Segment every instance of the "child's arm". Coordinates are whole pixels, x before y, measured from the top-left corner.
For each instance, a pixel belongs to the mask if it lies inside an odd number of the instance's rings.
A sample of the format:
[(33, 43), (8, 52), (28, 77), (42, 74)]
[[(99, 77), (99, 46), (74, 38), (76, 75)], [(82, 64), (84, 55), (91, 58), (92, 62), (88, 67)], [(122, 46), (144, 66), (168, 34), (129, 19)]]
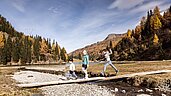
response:
[(111, 55), (112, 54), (112, 50), (110, 48), (109, 50), (109, 54)]

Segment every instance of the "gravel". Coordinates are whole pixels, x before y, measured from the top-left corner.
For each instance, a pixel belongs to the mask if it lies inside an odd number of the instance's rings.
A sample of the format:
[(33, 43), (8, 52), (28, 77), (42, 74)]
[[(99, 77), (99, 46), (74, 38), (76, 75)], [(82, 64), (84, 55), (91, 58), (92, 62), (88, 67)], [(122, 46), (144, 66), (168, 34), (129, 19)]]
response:
[(53, 74), (43, 73), (31, 71), (19, 71), (21, 72), (16, 72), (13, 76), (12, 78), (21, 83), (31, 83), (42, 82), (57, 81), (58, 79), (58, 81), (62, 79), (60, 78), (65, 78), (61, 75), (57, 75)]
[[(104, 86), (99, 86), (94, 84), (90, 84), (90, 83), (88, 84), (68, 84), (58, 85), (42, 87), (40, 88), (45, 96), (115, 96), (113, 92), (108, 88)], [(36, 72), (32, 71), (20, 71), (15, 73), (12, 78), (21, 83), (29, 83), (44, 82), (61, 80), (61, 78), (66, 78), (61, 75), (57, 75), (45, 73)]]
[(108, 88), (95, 85), (83, 84), (66, 84), (64, 85), (59, 85), (44, 87), (40, 88), (45, 91), (42, 93), (46, 95), (44, 96), (114, 96), (114, 93), (111, 92), (109, 88), (108, 90)]

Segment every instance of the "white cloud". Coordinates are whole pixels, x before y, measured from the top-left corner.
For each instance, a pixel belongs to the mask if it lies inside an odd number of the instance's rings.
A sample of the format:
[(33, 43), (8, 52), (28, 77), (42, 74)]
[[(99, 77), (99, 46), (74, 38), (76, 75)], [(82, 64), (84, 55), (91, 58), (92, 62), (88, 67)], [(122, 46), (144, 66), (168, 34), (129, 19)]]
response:
[(26, 3), (25, 0), (12, 0), (12, 6), (14, 7), (19, 11), (23, 13), (24, 11), (25, 13), (25, 7), (24, 7)]
[(129, 9), (134, 7), (138, 5), (143, 3), (145, 1), (143, 0), (115, 0), (109, 7), (108, 5), (108, 9), (110, 9), (117, 8), (121, 10), (125, 9)]
[(150, 2), (137, 7), (137, 8), (132, 9), (130, 12), (130, 14), (135, 13), (142, 12), (146, 12), (151, 9), (152, 9), (156, 6), (159, 6), (165, 2), (162, 1), (152, 1), (154, 2)]

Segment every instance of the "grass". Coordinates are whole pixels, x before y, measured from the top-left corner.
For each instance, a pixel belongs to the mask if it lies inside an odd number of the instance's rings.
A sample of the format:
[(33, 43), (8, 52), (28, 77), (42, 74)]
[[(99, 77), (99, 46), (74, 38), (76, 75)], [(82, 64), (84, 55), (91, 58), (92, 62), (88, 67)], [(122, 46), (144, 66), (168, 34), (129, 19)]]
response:
[(41, 92), (40, 90), (36, 88), (28, 89), (24, 89), (17, 87), (16, 88), (16, 83), (12, 78), (11, 80), (10, 75), (14, 74), (14, 72), (19, 71), (15, 68), (0, 68), (0, 96), (32, 96), (32, 95), (37, 93), (41, 93)]
[[(162, 61), (157, 62), (137, 62), (126, 64), (114, 64), (117, 68), (118, 70), (119, 68), (119, 73), (118, 75), (128, 74), (140, 72), (152, 71), (163, 70), (167, 70), (165, 69), (171, 70), (171, 62), (169, 61)], [(88, 72), (99, 73), (103, 70), (103, 68), (104, 64), (96, 64), (92, 65), (89, 65), (88, 70)], [(145, 77), (151, 76), (149, 77), (153, 78), (162, 79), (171, 78), (171, 73), (166, 73), (168, 74), (163, 74), (149, 75)], [(111, 74), (115, 74), (114, 68), (113, 70), (111, 66), (107, 66), (107, 68), (106, 72)], [(77, 65), (79, 66), (76, 66), (76, 70), (82, 71), (81, 70), (81, 65)]]

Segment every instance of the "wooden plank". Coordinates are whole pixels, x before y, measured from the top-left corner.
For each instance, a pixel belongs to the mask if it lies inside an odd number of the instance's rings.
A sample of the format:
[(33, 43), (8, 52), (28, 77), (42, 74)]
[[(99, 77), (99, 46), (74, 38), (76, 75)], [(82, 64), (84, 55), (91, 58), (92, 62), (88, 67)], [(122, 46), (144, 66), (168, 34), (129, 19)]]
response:
[(70, 80), (62, 81), (58, 81), (44, 82), (40, 83), (36, 82), (38, 83), (23, 84), (18, 84), (19, 87), (26, 88), (40, 87), (45, 86), (55, 85), (64, 84), (79, 83), (83, 82), (81, 83), (88, 82), (97, 81), (101, 80), (99, 81), (104, 81), (118, 79), (127, 78), (129, 77), (140, 76), (154, 74), (159, 74), (171, 72), (171, 70), (159, 70), (157, 71), (144, 72), (129, 74), (121, 75), (109, 77), (97, 77), (85, 79)]

